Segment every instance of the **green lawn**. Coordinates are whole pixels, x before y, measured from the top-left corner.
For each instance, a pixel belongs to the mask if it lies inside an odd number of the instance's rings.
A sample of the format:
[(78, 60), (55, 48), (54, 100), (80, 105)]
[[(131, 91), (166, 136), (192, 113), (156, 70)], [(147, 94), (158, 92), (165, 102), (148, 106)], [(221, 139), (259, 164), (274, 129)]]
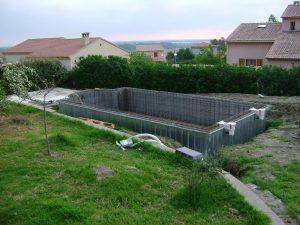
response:
[[(189, 200), (189, 194), (186, 187), (186, 176), (190, 171), (190, 162), (181, 159), (174, 154), (163, 152), (147, 145), (134, 149), (122, 151), (114, 144), (116, 139), (120, 138), (110, 133), (102, 131), (53, 115), (49, 115), (50, 138), (52, 149), (56, 154), (50, 157), (43, 154), (46, 150), (42, 127), (42, 113), (35, 109), (23, 106), (10, 105), (0, 120), (0, 224), (65, 224), (152, 224), (256, 224), (269, 224), (269, 219), (249, 206), (238, 193), (221, 178), (207, 180), (197, 189), (199, 202), (196, 207), (190, 207)], [(100, 180), (96, 179), (95, 168), (98, 165), (109, 167), (114, 170), (113, 176)], [(17, 123), (12, 120), (17, 116), (22, 116), (28, 119), (25, 123)]]

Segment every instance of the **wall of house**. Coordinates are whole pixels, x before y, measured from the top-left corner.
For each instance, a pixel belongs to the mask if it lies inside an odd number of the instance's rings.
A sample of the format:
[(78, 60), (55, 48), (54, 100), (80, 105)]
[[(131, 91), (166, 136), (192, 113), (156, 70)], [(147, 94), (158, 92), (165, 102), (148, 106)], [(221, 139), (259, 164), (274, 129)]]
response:
[(300, 31), (300, 19), (283, 19), (282, 26), (282, 30), (285, 31), (289, 31), (290, 29), (290, 23), (291, 21), (295, 21), (295, 29), (296, 31)]
[(27, 57), (28, 54), (5, 54), (5, 59), (6, 63), (15, 63), (26, 57)]
[(71, 60), (68, 58), (60, 58), (58, 59), (62, 64), (62, 65), (66, 67), (66, 69), (70, 70), (71, 68)]
[(71, 66), (72, 68), (75, 64), (76, 60), (80, 59), (79, 58), (79, 57), (91, 55), (98, 55), (107, 56), (111, 55), (128, 58), (129, 57), (129, 53), (117, 47), (112, 44), (101, 39), (98, 40), (88, 45), (82, 49), (78, 52), (74, 54), (70, 57), (71, 59)]
[[(27, 54), (6, 54), (5, 57), (5, 62), (8, 63), (14, 63), (18, 62), (23, 59), (31, 56)], [(69, 70), (71, 69), (71, 63), (69, 58), (58, 58), (58, 59), (62, 64), (64, 66)]]
[[(165, 52), (163, 51), (149, 51), (145, 52), (141, 52), (143, 53), (148, 56), (149, 56), (155, 61), (165, 61), (166, 57)], [(154, 57), (154, 52), (157, 52), (157, 57)]]
[(291, 68), (295, 67), (300, 66), (300, 60), (296, 61), (297, 60), (275, 60), (269, 59), (268, 62), (269, 60), (269, 64), (276, 66), (284, 67), (287, 68)]
[(228, 44), (227, 49), (227, 63), (229, 64), (233, 64), (237, 65), (239, 64), (239, 60), (240, 58), (247, 59), (263, 59), (263, 65), (264, 65), (268, 64), (268, 60), (264, 59), (267, 53), (271, 47), (273, 43), (226, 43)]

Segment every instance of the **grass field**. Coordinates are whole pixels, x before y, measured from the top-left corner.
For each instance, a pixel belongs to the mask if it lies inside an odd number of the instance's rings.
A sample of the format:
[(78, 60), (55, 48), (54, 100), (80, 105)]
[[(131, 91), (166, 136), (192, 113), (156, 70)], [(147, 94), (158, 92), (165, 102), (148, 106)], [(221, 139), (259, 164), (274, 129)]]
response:
[[(11, 224), (106, 224), (209, 224), (269, 224), (269, 219), (249, 206), (237, 192), (221, 178), (207, 179), (197, 189), (197, 204), (191, 207), (189, 202), (190, 196), (187, 187), (187, 176), (191, 170), (191, 163), (180, 158), (173, 154), (160, 151), (148, 145), (126, 151), (122, 151), (114, 144), (116, 139), (121, 138), (110, 133), (102, 131), (49, 114), (50, 143), (54, 154), (50, 157), (45, 155), (46, 149), (42, 126), (42, 112), (29, 107), (14, 105), (10, 105), (7, 110), (0, 115), (0, 225)], [(96, 166), (106, 166), (114, 171), (112, 176), (98, 180), (95, 171)]]

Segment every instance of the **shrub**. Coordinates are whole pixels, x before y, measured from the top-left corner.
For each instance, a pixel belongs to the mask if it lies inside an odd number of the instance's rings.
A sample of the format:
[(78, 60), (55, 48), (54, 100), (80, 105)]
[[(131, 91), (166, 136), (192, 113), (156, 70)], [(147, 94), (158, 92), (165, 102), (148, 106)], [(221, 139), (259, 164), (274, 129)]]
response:
[(130, 83), (130, 75), (131, 71), (127, 59), (122, 58), (114, 56), (104, 57), (96, 55), (91, 55), (86, 57), (82, 57), (76, 62), (76, 66), (74, 68), (70, 73), (70, 77), (73, 87), (78, 88), (114, 88), (124, 86), (128, 86)]
[(5, 108), (6, 102), (6, 97), (3, 84), (4, 83), (1, 79), (0, 81), (0, 110), (3, 110), (4, 106)]
[(4, 91), (8, 94), (14, 94), (18, 96), (23, 98), (27, 97), (28, 92), (34, 85), (32, 81), (30, 81), (36, 79), (36, 74), (34, 69), (24, 66), (26, 65), (18, 64), (5, 64), (0, 67), (0, 81), (1, 79), (3, 83)]
[(62, 85), (65, 81), (67, 72), (67, 70), (61, 63), (58, 59), (44, 58), (26, 58), (21, 61), (20, 64), (33, 69), (36, 71), (37, 76), (33, 77), (29, 77), (29, 79), (34, 85), (35, 83), (35, 88), (33, 89), (36, 89), (41, 88), (39, 89), (47, 88), (47, 85), (52, 84), (58, 85)]
[(214, 189), (216, 182), (219, 177), (219, 170), (217, 166), (216, 161), (212, 159), (208, 159), (204, 160), (200, 160), (194, 162), (191, 169), (186, 176), (186, 185), (178, 195), (173, 199), (175, 205), (181, 207), (179, 206), (189, 207), (193, 209), (196, 209), (202, 205), (203, 206), (203, 200), (208, 197), (203, 195), (206, 194), (203, 188)]

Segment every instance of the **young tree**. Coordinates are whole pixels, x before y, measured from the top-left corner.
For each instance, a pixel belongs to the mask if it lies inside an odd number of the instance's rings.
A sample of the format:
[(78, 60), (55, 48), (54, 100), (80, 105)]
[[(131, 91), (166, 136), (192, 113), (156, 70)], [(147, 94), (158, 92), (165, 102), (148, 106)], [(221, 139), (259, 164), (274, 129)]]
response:
[(51, 157), (51, 151), (49, 142), (48, 137), (48, 124), (47, 120), (46, 99), (47, 95), (52, 91), (56, 84), (52, 81), (48, 81), (38, 76), (35, 70), (24, 65), (19, 63), (15, 64), (5, 64), (0, 66), (0, 84), (3, 83), (3, 91), (0, 86), (0, 99), (3, 94), (4, 90), (7, 94), (12, 94), (16, 95), (23, 100), (27, 99), (31, 99), (29, 92), (30, 89), (42, 89), (36, 85), (36, 83), (41, 84), (42, 88), (46, 87), (45, 93), (44, 91), (43, 95), (44, 99), (43, 100), (43, 112), (44, 118), (43, 116), (44, 131), (47, 147), (47, 154)]
[(166, 57), (167, 61), (174, 61), (175, 55), (174, 57), (174, 52), (168, 52)]
[(190, 48), (181, 48), (177, 53), (177, 57), (178, 61), (192, 61), (190, 60), (194, 59), (194, 55), (191, 50)]

